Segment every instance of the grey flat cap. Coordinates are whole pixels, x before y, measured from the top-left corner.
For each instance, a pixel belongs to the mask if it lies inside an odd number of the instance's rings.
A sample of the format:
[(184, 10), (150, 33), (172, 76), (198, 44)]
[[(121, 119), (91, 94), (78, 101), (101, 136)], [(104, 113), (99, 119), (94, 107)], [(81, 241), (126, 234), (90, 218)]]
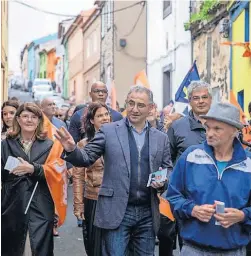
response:
[(240, 110), (235, 106), (231, 104), (227, 103), (217, 103), (212, 105), (209, 111), (206, 115), (201, 115), (199, 116), (205, 119), (211, 119), (219, 121), (230, 125), (235, 127), (239, 129), (243, 129), (243, 125), (240, 121)]

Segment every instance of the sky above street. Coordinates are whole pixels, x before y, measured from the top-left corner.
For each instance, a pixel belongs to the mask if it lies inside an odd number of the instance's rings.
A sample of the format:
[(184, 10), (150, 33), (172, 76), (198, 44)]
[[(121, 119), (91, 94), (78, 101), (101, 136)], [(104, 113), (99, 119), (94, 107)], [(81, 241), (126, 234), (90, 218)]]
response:
[[(51, 34), (56, 33), (58, 28), (58, 23), (63, 20), (68, 18), (46, 14), (29, 8), (18, 3), (14, 2), (10, 0), (9, 3), (9, 71), (20, 72), (20, 54), (25, 45), (35, 39)], [(47, 11), (70, 15), (78, 15), (81, 10), (86, 10), (92, 7), (94, 3), (94, 0), (19, 0), (22, 2), (30, 5)]]

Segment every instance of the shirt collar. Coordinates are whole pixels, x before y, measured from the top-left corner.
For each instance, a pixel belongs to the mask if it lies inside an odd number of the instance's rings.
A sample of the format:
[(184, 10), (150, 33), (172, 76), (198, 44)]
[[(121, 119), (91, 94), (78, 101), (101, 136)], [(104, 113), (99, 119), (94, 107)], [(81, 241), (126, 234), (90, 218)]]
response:
[[(130, 122), (128, 118), (127, 117), (127, 121), (130, 128), (136, 130), (135, 126)], [(141, 132), (142, 132), (148, 129), (149, 125), (149, 122), (147, 121), (146, 120), (145, 125)]]

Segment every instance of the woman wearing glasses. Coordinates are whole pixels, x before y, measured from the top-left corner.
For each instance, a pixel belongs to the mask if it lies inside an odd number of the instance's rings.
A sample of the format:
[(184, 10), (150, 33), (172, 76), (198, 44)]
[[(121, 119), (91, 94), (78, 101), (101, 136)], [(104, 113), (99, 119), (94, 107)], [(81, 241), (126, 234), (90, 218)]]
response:
[[(25, 103), (18, 108), (14, 119), (12, 132), (8, 133), (7, 138), (2, 141), (1, 159), (2, 195), (2, 256), (26, 256), (30, 255), (43, 256), (53, 256), (53, 227), (54, 205), (45, 177), (43, 167), (50, 152), (53, 142), (46, 138), (46, 134), (43, 131), (43, 123), (44, 121), (42, 113), (38, 106), (33, 103)], [(9, 156), (16, 158), (20, 161), (14, 166), (8, 168), (5, 166)], [(15, 161), (12, 160), (12, 166)]]
[[(92, 165), (88, 168), (74, 168), (73, 173), (73, 180), (74, 202), (74, 213), (77, 218), (83, 220), (83, 235), (85, 247), (88, 256), (101, 256), (101, 234), (99, 229), (93, 225), (94, 218), (99, 189), (101, 185), (102, 181), (104, 168), (103, 156)], [(100, 129), (101, 125), (111, 122), (111, 119), (108, 108), (105, 104), (99, 103), (91, 103), (88, 107), (86, 116), (84, 116), (82, 123), (85, 133), (87, 138), (80, 141), (78, 144), (80, 147), (84, 147), (94, 136), (96, 132)]]

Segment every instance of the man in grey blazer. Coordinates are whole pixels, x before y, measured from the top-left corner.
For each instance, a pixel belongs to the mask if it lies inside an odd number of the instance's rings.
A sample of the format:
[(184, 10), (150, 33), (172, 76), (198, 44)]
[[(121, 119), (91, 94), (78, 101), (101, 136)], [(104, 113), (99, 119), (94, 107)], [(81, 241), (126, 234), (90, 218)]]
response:
[(66, 161), (78, 167), (87, 167), (91, 165), (99, 158), (103, 155), (105, 163), (103, 181), (99, 193), (95, 217), (94, 225), (103, 229), (102, 234), (103, 243), (102, 250), (102, 256), (125, 256), (129, 242), (133, 245), (134, 255), (150, 256), (154, 255), (155, 238), (159, 228), (160, 219), (159, 210), (159, 201), (157, 195), (157, 190), (163, 188), (165, 183), (153, 183), (151, 187), (147, 187), (147, 183), (149, 174), (156, 171), (160, 168), (167, 168), (170, 173), (172, 170), (172, 165), (168, 139), (167, 135), (150, 126), (146, 119), (153, 106), (153, 96), (150, 90), (141, 86), (135, 86), (129, 91), (126, 102), (127, 117), (120, 121), (104, 125), (96, 135), (93, 140), (88, 143), (84, 149), (77, 148), (73, 139), (69, 133), (64, 129), (58, 131), (56, 136), (63, 146), (66, 152)]

